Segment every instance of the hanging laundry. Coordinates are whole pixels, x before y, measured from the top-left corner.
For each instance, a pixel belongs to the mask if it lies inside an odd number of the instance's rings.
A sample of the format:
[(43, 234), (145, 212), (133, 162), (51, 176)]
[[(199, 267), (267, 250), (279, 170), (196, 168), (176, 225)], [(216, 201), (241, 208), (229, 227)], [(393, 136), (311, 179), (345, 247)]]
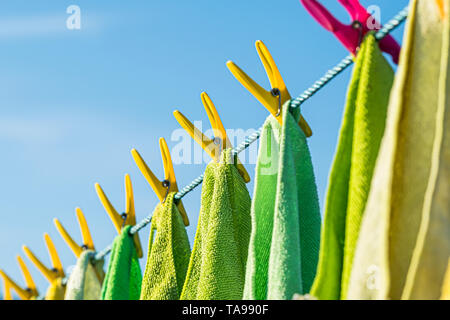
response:
[(69, 277), (65, 294), (65, 300), (100, 300), (101, 297), (102, 281), (104, 274), (103, 268), (104, 262), (103, 260), (97, 261), (93, 264), (92, 262), (95, 255), (95, 251), (87, 250), (82, 252), (72, 272)]
[(244, 181), (237, 168), (237, 162), (230, 149), (224, 149), (219, 163), (211, 162), (207, 167), (204, 177), (201, 200), (201, 206), (198, 225), (185, 283), (181, 295), (181, 300), (242, 300), (249, 240), (251, 228), (250, 210), (251, 200)]
[(447, 12), (450, 7), (450, 1), (445, 1), (436, 1), (444, 7), (439, 7), (443, 21), (442, 38), (442, 50), (440, 75), (438, 91), (438, 102), (435, 119), (436, 125), (434, 143), (432, 152), (430, 176), (425, 196), (419, 232), (413, 254), (404, 291), (402, 295), (402, 299), (434, 299), (440, 296), (440, 283), (444, 277), (448, 259), (450, 255), (450, 166), (450, 98), (448, 94), (450, 90), (450, 82), (448, 78), (450, 73), (449, 57), (450, 47), (450, 20)]
[(450, 300), (450, 257), (449, 260), (447, 269), (446, 274), (444, 278), (444, 283), (443, 281), (441, 296), (441, 300)]
[(164, 203), (159, 203), (154, 212), (151, 225), (147, 264), (144, 274), (140, 299), (143, 300), (179, 300), (186, 276), (191, 253), (189, 241), (182, 217), (174, 201), (175, 192), (171, 192), (167, 197)]
[(111, 253), (110, 261), (103, 285), (101, 294), (102, 300), (139, 300), (141, 288), (142, 276), (135, 244), (134, 245), (133, 237), (129, 233), (132, 226), (128, 225), (123, 228), (121, 232), (114, 241)]
[(390, 90), (393, 82), (394, 72), (384, 57), (372, 32), (366, 37), (356, 58), (356, 63), (349, 89), (342, 125), (340, 132), (337, 149), (330, 174), (325, 206), (324, 223), (318, 271), (311, 294), (321, 300), (332, 300), (345, 299), (350, 274), (353, 263), (354, 252), (360, 229), (361, 221), (365, 208), (376, 161), (384, 131)]
[(391, 97), (386, 129), (375, 171), (370, 194), (355, 255), (348, 294), (349, 299), (439, 299), (450, 252), (450, 213), (448, 192), (450, 177), (448, 165), (450, 158), (448, 100), (449, 16), (441, 14), (438, 2), (443, 2), (448, 10), (449, 1), (411, 0), (410, 14), (398, 71)]
[(250, 240), (244, 295), (244, 299), (263, 300), (267, 299), (288, 300), (293, 298), (295, 294), (304, 294), (308, 293), (312, 284), (316, 271), (320, 241), (320, 228), (321, 224), (320, 211), (317, 191), (310, 153), (304, 133), (297, 123), (300, 116), (299, 107), (291, 114), (288, 101), (283, 107), (282, 127), (272, 115), (267, 118), (263, 128), (258, 158), (254, 193), (251, 210), (252, 220), (252, 232)]

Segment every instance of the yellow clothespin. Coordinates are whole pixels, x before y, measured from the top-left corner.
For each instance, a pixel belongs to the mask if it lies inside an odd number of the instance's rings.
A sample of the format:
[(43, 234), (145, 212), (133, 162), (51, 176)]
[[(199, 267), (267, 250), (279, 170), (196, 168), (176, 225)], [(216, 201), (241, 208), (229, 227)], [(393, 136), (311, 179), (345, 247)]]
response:
[[(26, 288), (25, 290), (28, 294), (28, 300), (35, 299), (39, 296), (39, 293), (30, 272), (23, 259), (19, 256), (16, 257), (20, 268), (27, 287)], [(15, 290), (17, 291), (16, 287)]]
[(7, 283), (6, 279), (4, 282), (4, 290), (3, 299), (4, 301), (8, 301), (13, 300), (13, 298), (11, 292), (11, 288), (8, 281)]
[[(203, 91), (201, 95), (202, 102), (207, 113), (210, 122), (213, 129), (215, 138), (220, 140), (212, 140), (207, 137), (199, 130), (180, 112), (178, 110), (174, 111), (174, 116), (179, 123), (188, 133), (208, 154), (216, 162), (220, 160), (220, 155), (225, 148), (232, 148), (231, 143), (218, 113), (215, 106), (209, 96)], [(250, 176), (242, 164), (238, 159), (237, 168), (246, 183), (250, 182)]]
[(27, 287), (25, 289), (20, 286), (15, 282), (4, 272), (0, 269), (0, 274), (4, 280), (5, 288), (5, 300), (12, 300), (12, 296), (10, 290), (14, 289), (22, 300), (31, 300), (36, 299), (39, 295), (38, 291), (29, 271), (26, 265), (21, 257), (17, 255), (17, 260), (23, 276)]
[[(81, 209), (76, 207), (76, 212), (77, 218), (82, 235), (83, 245), (78, 245), (65, 229), (58, 219), (54, 218), (54, 223), (58, 231), (62, 237), (71, 249), (77, 258), (79, 258), (84, 250), (90, 250), (95, 251), (95, 249), (91, 234), (85, 217)], [(97, 266), (99, 267), (94, 269), (99, 280), (101, 283), (103, 280), (105, 275), (103, 271), (103, 261), (98, 261), (98, 263), (94, 263), (96, 266), (99, 262), (102, 264)]]
[[(291, 99), (291, 95), (290, 95), (278, 69), (269, 51), (262, 41), (256, 41), (256, 49), (263, 64), (272, 87), (272, 91), (268, 91), (263, 88), (252, 79), (235, 64), (231, 61), (227, 61), (227, 67), (236, 78), (251, 94), (255, 96), (266, 109), (282, 124), (282, 107), (285, 102)], [(307, 137), (312, 136), (312, 131), (305, 119), (301, 115), (299, 124)]]
[(65, 241), (71, 249), (77, 258), (79, 258), (81, 254), (84, 250), (91, 250), (95, 251), (94, 244), (84, 214), (80, 208), (76, 208), (76, 212), (77, 218), (80, 228), (82, 235), (83, 241), (83, 245), (81, 246), (77, 244), (62, 225), (58, 219), (54, 218), (54, 223), (57, 229)]
[(439, 9), (440, 14), (442, 19), (444, 19), (446, 17), (447, 11), (446, 5), (444, 0), (435, 0), (436, 3)]
[(0, 275), (3, 279), (4, 285), (4, 291), (3, 300), (13, 300), (12, 294), (11, 291), (12, 288), (17, 287), (18, 291), (16, 292), (20, 292), (19, 295), (23, 300), (28, 300), (25, 298), (26, 296), (25, 294), (23, 299), (21, 293), (27, 294), (25, 293), (27, 292), (23, 289), (12, 280), (4, 271), (0, 269)]
[[(161, 181), (155, 176), (136, 149), (132, 149), (131, 153), (134, 160), (147, 181), (159, 199), (161, 203), (164, 203), (166, 198), (169, 193), (179, 191), (170, 152), (166, 142), (164, 138), (160, 138), (159, 142), (163, 163), (165, 180)], [(180, 199), (177, 204), (178, 209), (182, 217), (185, 226), (189, 226), (189, 220), (182, 202)]]
[(60, 278), (64, 278), (65, 275), (62, 264), (59, 257), (53, 242), (49, 235), (45, 232), (44, 239), (51, 259), (52, 265), (52, 269), (46, 267), (35, 255), (27, 246), (23, 246), (23, 249), (26, 255), (50, 283), (52, 283)]
[[(99, 198), (112, 221), (118, 233), (120, 234), (124, 226), (129, 225), (133, 226), (136, 224), (136, 220), (134, 202), (134, 198), (132, 186), (130, 177), (127, 173), (125, 176), (126, 200), (126, 210), (121, 216), (115, 209), (98, 183), (95, 184), (96, 191)], [(136, 248), (137, 254), (139, 258), (143, 257), (143, 252), (139, 236), (136, 232), (133, 236), (134, 243)]]

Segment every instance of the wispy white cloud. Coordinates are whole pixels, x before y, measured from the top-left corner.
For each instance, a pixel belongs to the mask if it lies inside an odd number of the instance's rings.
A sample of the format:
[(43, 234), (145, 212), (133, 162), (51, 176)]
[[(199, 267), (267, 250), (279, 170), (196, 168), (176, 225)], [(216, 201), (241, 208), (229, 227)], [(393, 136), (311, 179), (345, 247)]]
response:
[(0, 37), (21, 37), (28, 36), (49, 35), (64, 32), (66, 28), (64, 16), (62, 15), (55, 15), (53, 16), (43, 16), (19, 17), (3, 19), (0, 18)]
[(66, 22), (69, 17), (67, 13), (63, 12), (60, 14), (54, 14), (35, 16), (0, 17), (0, 38), (12, 38), (35, 37), (53, 36), (71, 32), (97, 32), (102, 30), (109, 20), (106, 16), (102, 16), (93, 14), (84, 14), (82, 10), (81, 16), (82, 26), (80, 31), (74, 31), (67, 28)]
[(58, 121), (53, 120), (33, 119), (9, 118), (3, 118), (0, 121), (0, 139), (4, 139), (12, 142), (28, 144), (45, 144), (58, 142), (63, 139), (66, 133), (65, 125)]

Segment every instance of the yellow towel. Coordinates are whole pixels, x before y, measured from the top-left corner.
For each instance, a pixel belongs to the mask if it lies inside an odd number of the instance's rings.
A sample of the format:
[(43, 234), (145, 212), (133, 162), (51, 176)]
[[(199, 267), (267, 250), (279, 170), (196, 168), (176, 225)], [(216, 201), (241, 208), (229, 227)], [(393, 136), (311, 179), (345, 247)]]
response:
[[(435, 0), (411, 0), (410, 14), (398, 71), (391, 96), (386, 129), (377, 163), (367, 206), (355, 255), (348, 293), (348, 299), (439, 299), (450, 250), (450, 225), (448, 191), (449, 176), (448, 103), (445, 96), (448, 91), (448, 16), (443, 20)], [(447, 7), (450, 0), (444, 0)]]
[(445, 278), (442, 288), (441, 300), (450, 300), (450, 258), (449, 261)]

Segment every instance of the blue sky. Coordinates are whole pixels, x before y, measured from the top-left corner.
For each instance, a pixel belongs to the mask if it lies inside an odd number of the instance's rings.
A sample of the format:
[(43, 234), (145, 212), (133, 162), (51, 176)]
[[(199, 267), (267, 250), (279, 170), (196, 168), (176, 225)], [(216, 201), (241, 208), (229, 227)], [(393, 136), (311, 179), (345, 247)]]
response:
[[(200, 100), (200, 93), (205, 90), (214, 101), (224, 123), (227, 128), (258, 129), (269, 114), (233, 77), (224, 64), (228, 60), (233, 60), (258, 82), (270, 88), (254, 46), (255, 40), (263, 40), (271, 52), (292, 95), (296, 97), (348, 53), (332, 35), (323, 29), (310, 17), (297, 0), (269, 1), (216, 1), (142, 0), (124, 1), (78, 0), (40, 1), (13, 0), (0, 2), (0, 145), (3, 151), (0, 160), (0, 267), (22, 284), (22, 278), (14, 256), (22, 253), (21, 246), (26, 243), (44, 262), (49, 262), (42, 234), (47, 231), (52, 237), (65, 267), (75, 264), (75, 258), (56, 231), (52, 219), (57, 216), (73, 236), (81, 241), (74, 209), (80, 206), (86, 215), (97, 249), (101, 249), (112, 241), (116, 233), (94, 190), (94, 183), (99, 182), (120, 212), (124, 210), (124, 173), (130, 173), (133, 182), (138, 220), (151, 213), (158, 200), (135, 165), (130, 154), (131, 147), (137, 148), (154, 172), (162, 178), (163, 171), (158, 144), (158, 137), (165, 137), (171, 149), (175, 143), (169, 140), (173, 131), (179, 127), (171, 112), (177, 108), (193, 120), (202, 120), (205, 128), (210, 126)], [(322, 207), (327, 183), (328, 173), (334, 154), (351, 69), (349, 69), (303, 106), (303, 113), (314, 131), (314, 136), (309, 140)], [(386, 21), (408, 4), (407, 0), (367, 0), (360, 3), (381, 6), (382, 22)], [(200, 187), (183, 200), (191, 221), (189, 236), (193, 240), (200, 204)], [(204, 171), (206, 164), (182, 165), (174, 166), (179, 185), (184, 186)], [(67, 30), (66, 25), (66, 8), (73, 3), (81, 7), (81, 30)], [(346, 13), (337, 1), (323, 0), (324, 4), (343, 21), (349, 21)], [(41, 291), (45, 292), (47, 281), (27, 262)], [(146, 251), (149, 228), (141, 231), (141, 239)], [(401, 42), (403, 28), (399, 28), (393, 35)], [(252, 177), (255, 166), (246, 165)], [(254, 186), (251, 182), (248, 186), (251, 194)]]

